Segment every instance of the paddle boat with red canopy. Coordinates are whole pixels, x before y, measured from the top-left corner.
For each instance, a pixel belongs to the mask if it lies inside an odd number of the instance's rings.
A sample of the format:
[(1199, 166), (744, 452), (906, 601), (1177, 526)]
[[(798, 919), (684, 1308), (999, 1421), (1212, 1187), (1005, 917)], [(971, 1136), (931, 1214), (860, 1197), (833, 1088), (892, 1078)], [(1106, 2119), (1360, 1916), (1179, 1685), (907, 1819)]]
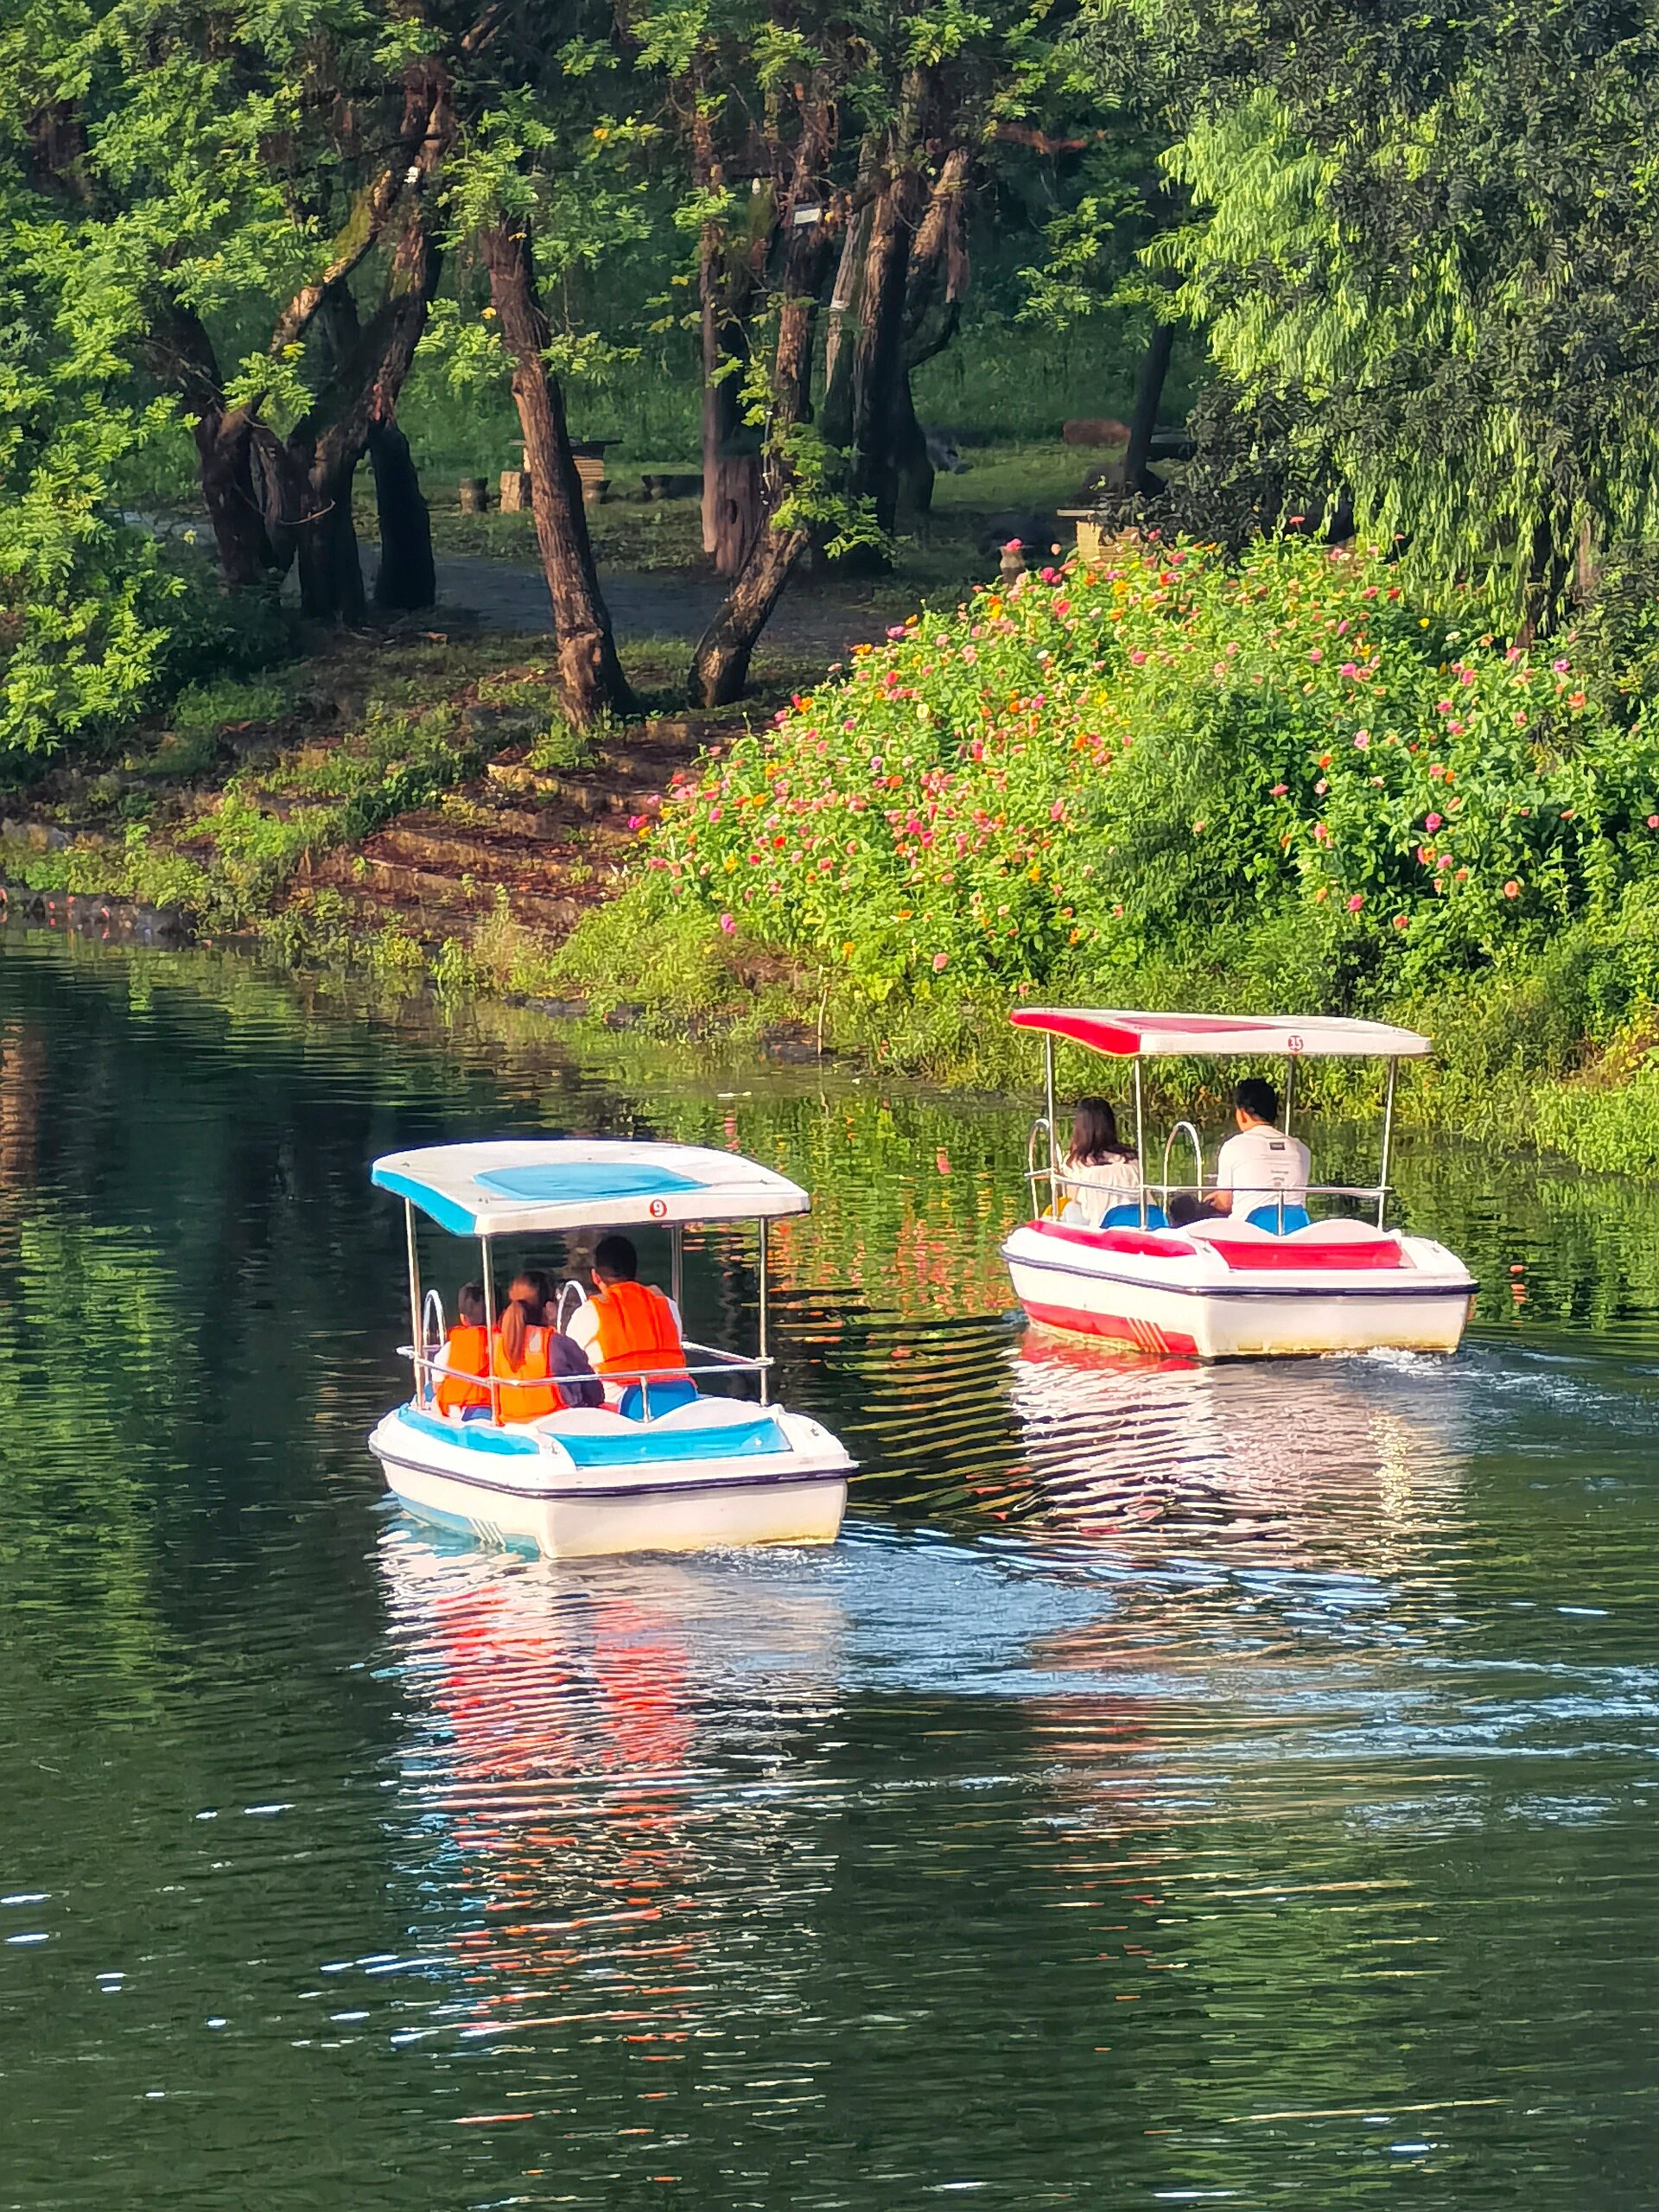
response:
[[(768, 1341), (767, 1223), (809, 1209), (809, 1194), (776, 1171), (729, 1152), (652, 1141), (570, 1139), (450, 1144), (388, 1155), (373, 1163), (372, 1182), (404, 1200), (411, 1342), (401, 1349), (413, 1366), (413, 1395), (382, 1419), (368, 1440), (391, 1492), (416, 1517), (499, 1544), (531, 1546), (552, 1557), (834, 1541), (840, 1529), (852, 1462), (839, 1440), (814, 1420), (772, 1402)], [(759, 1229), (759, 1350), (753, 1358), (685, 1339), (683, 1364), (604, 1370), (618, 1401), (602, 1406), (565, 1403), (529, 1420), (511, 1418), (499, 1377), (476, 1378), (489, 1403), (457, 1414), (442, 1410), (438, 1386), (446, 1375), (475, 1379), (446, 1362), (444, 1317), (435, 1292), (423, 1290), (416, 1215), (480, 1243), (487, 1342), (495, 1340), (494, 1260), (499, 1240), (566, 1238), (602, 1229), (658, 1229), (667, 1235), (672, 1299), (680, 1302), (684, 1226), (753, 1221)], [(587, 1294), (575, 1280), (564, 1285), (560, 1316)]]
[[(1464, 1263), (1440, 1243), (1387, 1227), (1388, 1180), (1398, 1063), (1429, 1053), (1430, 1039), (1400, 1027), (1364, 1020), (1018, 1007), (1011, 1021), (1045, 1038), (1046, 1111), (1033, 1123), (1027, 1160), (1033, 1218), (1012, 1232), (1002, 1248), (1016, 1295), (1033, 1324), (1067, 1334), (1129, 1344), (1144, 1352), (1209, 1359), (1389, 1350), (1450, 1352), (1458, 1349), (1476, 1287)], [(1388, 1065), (1377, 1184), (1262, 1188), (1260, 1205), (1173, 1229), (1166, 1211), (1177, 1192), (1207, 1195), (1201, 1141), (1192, 1123), (1179, 1121), (1167, 1135), (1160, 1180), (1147, 1178), (1141, 1063), (1149, 1057), (1284, 1058), (1283, 1133), (1291, 1131), (1297, 1064), (1308, 1057), (1380, 1058)], [(1057, 1038), (1131, 1063), (1137, 1187), (1116, 1194), (1096, 1226), (1082, 1220), (1068, 1190), (1056, 1128), (1054, 1049)], [(1171, 1153), (1184, 1136), (1196, 1157), (1193, 1181), (1171, 1181)], [(1324, 1218), (1313, 1217), (1307, 1201), (1319, 1201)]]

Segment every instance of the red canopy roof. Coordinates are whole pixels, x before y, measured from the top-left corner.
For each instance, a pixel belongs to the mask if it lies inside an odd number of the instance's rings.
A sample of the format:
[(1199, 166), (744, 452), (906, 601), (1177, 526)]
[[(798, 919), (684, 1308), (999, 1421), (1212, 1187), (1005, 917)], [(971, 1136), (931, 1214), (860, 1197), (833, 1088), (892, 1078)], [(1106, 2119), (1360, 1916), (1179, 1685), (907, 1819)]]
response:
[(1281, 1056), (1421, 1057), (1432, 1050), (1431, 1041), (1421, 1034), (1386, 1024), (1344, 1018), (1136, 1013), (1090, 1009), (1052, 1009), (1020, 1007), (1010, 1014), (1013, 1025), (1065, 1038), (1103, 1052), (1122, 1057), (1271, 1055)]

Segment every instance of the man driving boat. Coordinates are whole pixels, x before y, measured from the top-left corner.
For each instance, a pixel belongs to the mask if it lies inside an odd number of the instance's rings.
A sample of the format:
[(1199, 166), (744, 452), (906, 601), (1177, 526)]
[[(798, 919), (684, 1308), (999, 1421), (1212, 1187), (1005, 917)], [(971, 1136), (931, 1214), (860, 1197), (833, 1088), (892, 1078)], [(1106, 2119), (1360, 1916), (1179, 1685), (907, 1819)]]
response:
[(1276, 1127), (1280, 1100), (1272, 1084), (1262, 1077), (1247, 1077), (1238, 1084), (1234, 1096), (1236, 1134), (1224, 1142), (1217, 1157), (1215, 1192), (1204, 1202), (1210, 1211), (1243, 1222), (1260, 1209), (1305, 1210), (1312, 1160), (1307, 1147)]
[[(660, 1290), (638, 1281), (638, 1255), (631, 1239), (614, 1232), (601, 1238), (594, 1250), (591, 1275), (594, 1294), (571, 1316), (567, 1333), (587, 1355), (595, 1372), (605, 1380), (607, 1402), (620, 1404), (631, 1382), (642, 1375), (683, 1375), (686, 1368), (679, 1313), (674, 1301)], [(689, 1397), (690, 1382), (681, 1387)]]

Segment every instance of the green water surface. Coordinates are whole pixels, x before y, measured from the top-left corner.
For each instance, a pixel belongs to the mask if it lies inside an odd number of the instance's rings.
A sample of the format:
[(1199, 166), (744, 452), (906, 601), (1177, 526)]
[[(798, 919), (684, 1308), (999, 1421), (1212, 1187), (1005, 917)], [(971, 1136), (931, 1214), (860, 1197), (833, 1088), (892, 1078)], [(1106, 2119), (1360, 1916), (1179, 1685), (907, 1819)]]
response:
[[(1479, 1322), (1457, 1361), (1376, 1358), (1205, 1370), (1044, 1348), (1012, 1319), (996, 1243), (1019, 1212), (1028, 1103), (947, 1099), (753, 1061), (701, 1075), (630, 1047), (583, 1059), (544, 1025), (323, 1007), (233, 960), (114, 953), (13, 933), (0, 952), (0, 2207), (430, 2212), (512, 2206), (855, 2209), (978, 2202), (1569, 2208), (1650, 2203), (1659, 2161), (1659, 1200), (1648, 1187), (1408, 1144), (1400, 1208), (1466, 1255), (1483, 1283)], [(863, 1464), (835, 1551), (550, 1565), (435, 1538), (388, 1508), (364, 1437), (399, 1390), (403, 1213), (366, 1183), (374, 1154), (444, 1137), (601, 1130), (737, 1144), (808, 1183), (818, 1205), (777, 1238), (784, 1395), (836, 1426)], [(691, 1318), (739, 1341), (754, 1324), (751, 1249), (728, 1232), (692, 1242)], [(451, 1292), (467, 1255), (434, 1235), (428, 1268)], [(1325, 1133), (1320, 1170), (1361, 1164), (1348, 1132)]]

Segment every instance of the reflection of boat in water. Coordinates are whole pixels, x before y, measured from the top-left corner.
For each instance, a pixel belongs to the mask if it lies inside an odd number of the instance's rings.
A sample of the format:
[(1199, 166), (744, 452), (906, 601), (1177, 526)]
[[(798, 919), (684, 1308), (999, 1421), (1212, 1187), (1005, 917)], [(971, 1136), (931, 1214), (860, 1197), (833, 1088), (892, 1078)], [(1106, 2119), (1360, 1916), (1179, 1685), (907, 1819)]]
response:
[(1300, 1518), (1322, 1502), (1371, 1497), (1384, 1511), (1424, 1486), (1442, 1490), (1458, 1468), (1456, 1402), (1437, 1363), (1408, 1356), (1226, 1365), (1177, 1358), (1155, 1360), (1033, 1335), (1014, 1362), (1011, 1402), (1023, 1434), (1029, 1489), (1018, 1516), (1082, 1531), (1116, 1532), (1193, 1516), (1209, 1523)]
[[(805, 1787), (817, 1762), (801, 1754), (802, 1737), (834, 1736), (845, 1618), (832, 1586), (781, 1555), (695, 1559), (634, 1556), (595, 1561), (580, 1580), (546, 1564), (430, 1540), (405, 1525), (387, 1528), (380, 1551), (406, 1731), (399, 1787), (413, 1894), (445, 1990), (423, 2031), (479, 2039), (543, 2029), (569, 2042), (607, 2037), (620, 2063), (658, 2058), (722, 2005), (719, 1982), (749, 1974), (755, 1916), (779, 1914), (775, 1866), (810, 1849), (820, 1817)], [(804, 1973), (813, 1944), (804, 1923), (794, 1945)]]
[[(418, 1691), (427, 1775), (441, 1802), (510, 1831), (531, 1806), (539, 1820), (605, 1783), (664, 1780), (734, 1739), (756, 1751), (766, 1731), (815, 1719), (834, 1706), (844, 1618), (835, 1593), (803, 1576), (746, 1574), (731, 1562), (645, 1555), (593, 1570), (577, 1586), (535, 1564), (462, 1550), (394, 1528), (382, 1543), (392, 1624), (405, 1677)], [(523, 1800), (499, 1792), (508, 1783), (530, 1792)]]

